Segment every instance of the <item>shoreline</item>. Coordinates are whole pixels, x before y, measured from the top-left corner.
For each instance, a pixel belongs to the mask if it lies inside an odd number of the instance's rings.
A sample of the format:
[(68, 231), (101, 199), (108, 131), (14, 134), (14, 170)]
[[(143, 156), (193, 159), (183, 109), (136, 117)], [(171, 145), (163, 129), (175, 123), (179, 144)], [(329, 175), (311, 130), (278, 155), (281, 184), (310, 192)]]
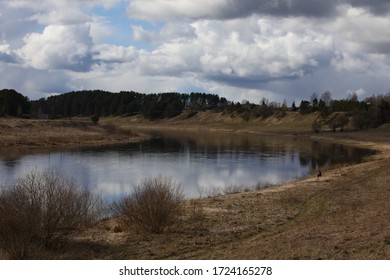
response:
[(0, 118), (0, 153), (36, 152), (55, 151), (55, 150), (68, 149), (126, 143), (141, 141), (147, 138), (145, 135), (134, 134), (128, 131), (124, 131), (117, 127), (108, 125), (94, 125), (91, 121), (67, 119), (55, 120), (37, 120), (10, 118)]
[[(186, 211), (179, 226), (159, 235), (139, 235), (123, 231), (114, 218), (103, 220), (96, 225), (77, 236), (74, 245), (59, 258), (68, 259), (390, 259), (390, 208), (388, 204), (390, 197), (390, 176), (388, 170), (390, 163), (390, 130), (387, 126), (379, 129), (355, 132), (323, 133), (316, 134), (305, 131), (297, 135), (290, 131), (271, 131), (272, 134), (334, 142), (366, 148), (375, 149), (377, 153), (369, 157), (362, 163), (335, 167), (325, 171), (321, 177), (310, 176), (260, 190), (230, 194), (220, 196), (185, 200)], [(111, 127), (111, 133), (107, 133), (107, 129), (94, 127), (68, 127), (64, 124), (52, 123), (44, 128), (50, 128), (49, 134), (61, 132), (64, 138), (69, 136), (63, 131), (80, 133), (79, 137), (73, 133), (69, 140), (48, 148), (69, 148), (77, 146), (75, 139), (83, 140), (83, 144), (99, 136), (98, 145), (113, 144), (123, 141), (136, 141), (146, 136), (136, 136), (128, 131), (137, 130), (142, 126), (149, 131), (152, 127), (151, 123), (136, 125), (131, 123), (117, 123), (118, 127)], [(250, 126), (233, 127), (230, 131), (225, 131), (226, 127), (218, 131), (225, 133), (240, 133), (267, 134), (266, 128)], [(218, 124), (197, 125), (192, 123), (187, 129), (194, 131), (204, 130), (215, 132), (218, 128)], [(163, 122), (154, 125), (166, 130), (185, 131), (184, 123), (173, 125)], [(40, 127), (32, 124), (34, 128), (16, 128), (23, 130), (28, 129), (37, 137), (35, 141), (47, 136), (46, 132), (39, 134)], [(113, 123), (112, 119), (102, 121), (101, 127)], [(0, 136), (1, 140), (7, 135), (3, 132)], [(15, 148), (20, 149), (21, 145), (17, 144)], [(29, 150), (32, 145), (26, 145)]]
[[(120, 255), (114, 253), (111, 258), (150, 259), (390, 259), (390, 208), (388, 204), (390, 197), (390, 176), (388, 170), (390, 163), (390, 131), (388, 125), (385, 128), (354, 132), (324, 133), (317, 134), (306, 131), (300, 134), (290, 131), (274, 132), (269, 134), (333, 142), (376, 150), (376, 154), (368, 157), (363, 163), (334, 167), (325, 171), (322, 177), (310, 176), (261, 190), (190, 200), (186, 201), (187, 207), (186, 223), (180, 225), (180, 229), (165, 233), (156, 240), (152, 237), (145, 237), (124, 233), (114, 233), (116, 225), (112, 220), (101, 223), (107, 228), (103, 232), (99, 230), (93, 231), (102, 241), (112, 245), (126, 244)], [(212, 125), (186, 128), (183, 124), (172, 126), (167, 123), (157, 124), (162, 129), (193, 131), (205, 130), (215, 132), (268, 134), (265, 128), (255, 129), (251, 126), (227, 131)], [(142, 248), (149, 248), (146, 253)]]

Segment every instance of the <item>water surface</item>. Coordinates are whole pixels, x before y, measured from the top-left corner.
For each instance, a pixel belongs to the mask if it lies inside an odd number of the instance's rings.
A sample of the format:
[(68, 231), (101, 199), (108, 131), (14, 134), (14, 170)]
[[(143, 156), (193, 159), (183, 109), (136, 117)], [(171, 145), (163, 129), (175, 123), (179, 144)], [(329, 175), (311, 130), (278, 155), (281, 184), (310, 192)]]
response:
[(10, 185), (19, 177), (33, 169), (44, 170), (55, 170), (72, 177), (81, 185), (97, 193), (102, 194), (106, 200), (111, 201), (131, 192), (133, 187), (146, 178), (158, 176), (168, 176), (181, 183), (186, 197), (196, 197), (235, 186), (248, 186), (280, 183), (309, 175), (319, 169), (326, 170), (330, 165), (360, 162), (370, 151), (342, 145), (281, 136), (249, 135), (198, 133), (190, 133), (160, 134), (155, 133), (152, 139), (138, 143), (90, 148), (82, 148), (75, 150), (46, 153), (26, 154), (20, 154), (9, 157), (6, 152), (0, 153), (0, 185)]

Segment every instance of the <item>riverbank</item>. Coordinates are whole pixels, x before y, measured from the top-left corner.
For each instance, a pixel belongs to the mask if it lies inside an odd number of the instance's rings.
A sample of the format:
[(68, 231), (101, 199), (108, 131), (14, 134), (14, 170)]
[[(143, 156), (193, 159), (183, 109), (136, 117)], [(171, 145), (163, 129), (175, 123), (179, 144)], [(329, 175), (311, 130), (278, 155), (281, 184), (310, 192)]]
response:
[[(67, 251), (53, 257), (69, 259), (390, 259), (390, 184), (389, 168), (390, 164), (390, 129), (389, 125), (373, 130), (355, 132), (314, 134), (305, 129), (301, 132), (288, 130), (289, 125), (282, 124), (279, 131), (273, 126), (271, 133), (318, 139), (376, 149), (379, 153), (370, 157), (364, 163), (348, 166), (339, 166), (323, 171), (323, 177), (313, 176), (261, 190), (190, 200), (186, 201), (186, 210), (178, 225), (159, 235), (147, 234), (141, 235), (125, 232), (113, 218), (101, 221), (93, 227), (74, 237)], [(143, 121), (135, 122), (125, 118), (111, 118), (101, 120), (101, 126), (122, 131), (142, 128), (147, 129), (206, 130), (236, 133), (267, 133), (267, 128), (258, 124), (234, 124), (206, 121), (197, 125), (194, 120), (186, 126), (184, 121), (165, 121), (157, 123)], [(62, 133), (63, 137), (69, 136), (71, 131), (77, 135), (76, 131), (89, 134), (92, 139), (98, 137), (105, 141), (104, 132), (115, 143), (115, 138), (103, 128), (99, 127), (97, 133), (92, 124), (86, 128), (71, 127), (68, 133)], [(36, 136), (36, 141), (45, 135), (52, 137), (66, 131), (65, 124), (51, 123), (48, 131)], [(85, 139), (80, 136), (72, 136), (65, 146), (78, 141), (74, 139)], [(30, 130), (38, 134), (40, 123)], [(14, 147), (22, 145), (16, 141)]]
[[(313, 134), (306, 132), (301, 136), (369, 148), (378, 150), (378, 154), (370, 157), (364, 163), (348, 166), (338, 166), (328, 170), (323, 170), (323, 176), (318, 178), (314, 175), (310, 177), (257, 191), (232, 194), (186, 201), (186, 213), (178, 226), (158, 235), (140, 235), (124, 232), (114, 219), (103, 220), (95, 227), (86, 231), (78, 237), (75, 249), (68, 252), (67, 258), (106, 259), (390, 259), (390, 205), (390, 176), (389, 172), (390, 160), (390, 127), (386, 125), (378, 129), (358, 132)], [(172, 125), (164, 124), (142, 125), (145, 129), (197, 130), (217, 130), (219, 125), (196, 126)], [(251, 126), (231, 128), (229, 132), (240, 133), (265, 133), (265, 129)]]
[(95, 125), (90, 121), (81, 119), (79, 120), (68, 119), (52, 120), (42, 120), (22, 119), (4, 117), (0, 119), (0, 150), (4, 151), (21, 150), (40, 150), (47, 150), (85, 146), (91, 146), (140, 141), (144, 136), (123, 130), (115, 126), (107, 124), (103, 125)]

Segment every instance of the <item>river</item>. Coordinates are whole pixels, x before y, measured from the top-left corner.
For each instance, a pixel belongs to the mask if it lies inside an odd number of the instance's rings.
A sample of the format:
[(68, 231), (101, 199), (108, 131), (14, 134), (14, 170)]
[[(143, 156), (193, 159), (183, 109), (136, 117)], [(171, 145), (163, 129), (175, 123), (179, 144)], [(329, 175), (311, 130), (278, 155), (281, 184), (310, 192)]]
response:
[(338, 144), (314, 141), (298, 137), (272, 136), (249, 134), (205, 133), (186, 133), (154, 133), (152, 138), (144, 142), (89, 148), (83, 148), (47, 153), (19, 154), (11, 157), (5, 152), (0, 153), (0, 184), (3, 186), (12, 184), (19, 178), (32, 170), (55, 170), (75, 179), (80, 185), (89, 189), (94, 193), (101, 194), (106, 201), (111, 201), (119, 198), (131, 192), (133, 187), (146, 178), (161, 176), (170, 177), (177, 182), (182, 184), (185, 197), (190, 198), (216, 194), (241, 188), (256, 187), (261, 187), (284, 182), (314, 174), (320, 169), (324, 172), (331, 166), (355, 163), (361, 162), (371, 151)]

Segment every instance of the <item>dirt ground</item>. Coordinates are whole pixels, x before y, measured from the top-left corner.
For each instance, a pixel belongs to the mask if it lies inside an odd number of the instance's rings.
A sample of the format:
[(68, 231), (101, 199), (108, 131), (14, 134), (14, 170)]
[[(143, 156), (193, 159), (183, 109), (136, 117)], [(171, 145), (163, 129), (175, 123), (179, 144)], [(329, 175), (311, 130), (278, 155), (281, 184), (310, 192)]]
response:
[[(177, 225), (160, 234), (138, 234), (127, 232), (112, 218), (101, 221), (91, 228), (74, 237), (67, 250), (52, 258), (79, 259), (390, 259), (390, 140), (390, 126), (386, 125), (378, 129), (356, 132), (309, 134), (302, 136), (330, 141), (335, 141), (378, 150), (377, 154), (368, 158), (364, 163), (348, 166), (339, 166), (323, 171), (323, 176), (318, 178), (314, 176), (261, 190), (185, 201), (186, 210)], [(80, 138), (71, 137), (73, 143), (82, 137), (92, 139), (98, 135), (104, 139), (101, 127), (97, 133), (94, 127), (81, 128)], [(68, 128), (52, 123), (49, 131), (39, 136), (58, 137)], [(20, 145), (21, 137), (16, 137), (1, 143), (5, 145)], [(263, 129), (257, 130), (252, 126), (240, 127), (241, 132), (257, 133)], [(0, 140), (7, 139), (10, 135), (0, 134)], [(31, 133), (40, 132), (32, 126)], [(40, 144), (39, 137), (31, 143)], [(9, 124), (0, 121), (1, 128)], [(131, 126), (126, 121), (126, 129)], [(70, 128), (73, 134), (76, 128)], [(168, 125), (161, 125), (165, 130)], [(121, 141), (123, 136), (117, 136)]]

